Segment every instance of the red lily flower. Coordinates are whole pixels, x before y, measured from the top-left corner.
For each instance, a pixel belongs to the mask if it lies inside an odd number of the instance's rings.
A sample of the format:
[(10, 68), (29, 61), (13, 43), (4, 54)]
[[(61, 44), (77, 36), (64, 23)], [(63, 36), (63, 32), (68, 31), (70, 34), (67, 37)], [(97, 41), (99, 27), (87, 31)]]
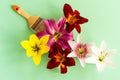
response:
[(48, 69), (52, 69), (56, 67), (60, 66), (61, 72), (62, 73), (66, 73), (67, 71), (67, 66), (74, 66), (75, 64), (75, 62), (73, 58), (70, 58), (66, 56), (72, 51), (69, 49), (67, 49), (63, 50), (61, 46), (59, 44), (55, 43), (52, 45), (53, 51), (49, 53), (48, 57), (52, 59), (48, 62), (47, 67)]
[(80, 14), (77, 10), (73, 11), (71, 6), (69, 4), (65, 4), (63, 9), (65, 17), (66, 17), (66, 28), (67, 32), (71, 32), (75, 27), (78, 33), (82, 32), (81, 31), (81, 28), (79, 24), (82, 24), (88, 22), (88, 19), (84, 18), (85, 17), (80, 16)]

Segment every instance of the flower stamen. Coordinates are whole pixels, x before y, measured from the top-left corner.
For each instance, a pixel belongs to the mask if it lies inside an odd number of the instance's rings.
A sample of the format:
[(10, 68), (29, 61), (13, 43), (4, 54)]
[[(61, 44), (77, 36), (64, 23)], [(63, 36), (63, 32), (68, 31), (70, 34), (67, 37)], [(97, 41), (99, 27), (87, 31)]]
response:
[(67, 20), (67, 21), (70, 25), (75, 24), (75, 23), (78, 19), (77, 20), (76, 15), (73, 15), (73, 16), (69, 14), (69, 16)]
[(61, 35), (62, 37), (62, 34), (58, 32), (55, 32), (53, 36), (53, 39), (56, 41)]
[(84, 48), (80, 48), (78, 49), (79, 53), (80, 55), (81, 53), (81, 55), (85, 53), (85, 52)]
[(105, 59), (108, 53), (105, 51), (101, 51), (101, 53), (98, 57), (98, 60), (101, 62)]
[(40, 50), (38, 46), (37, 47), (37, 43), (36, 45), (32, 47), (32, 48), (34, 52), (38, 52)]
[(57, 62), (60, 62), (61, 63), (65, 61), (65, 55), (63, 55), (58, 52), (59, 53), (55, 56), (57, 60)]

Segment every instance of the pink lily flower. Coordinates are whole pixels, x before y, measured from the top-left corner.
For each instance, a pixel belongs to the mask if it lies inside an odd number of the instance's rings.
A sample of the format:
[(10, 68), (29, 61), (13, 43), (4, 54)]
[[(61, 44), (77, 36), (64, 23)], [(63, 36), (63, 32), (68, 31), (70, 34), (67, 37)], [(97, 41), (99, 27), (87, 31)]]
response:
[(84, 44), (82, 42), (81, 37), (82, 36), (78, 35), (77, 40), (77, 42), (69, 40), (71, 41), (68, 42), (73, 51), (69, 54), (68, 55), (67, 57), (77, 57), (79, 60), (82, 67), (86, 66), (85, 65), (85, 59), (88, 54), (91, 55), (92, 55), (91, 50), (90, 52), (90, 48), (93, 44), (92, 43)]
[[(50, 46), (51, 47), (55, 42), (64, 48), (70, 48), (69, 43), (68, 45), (68, 40), (73, 40), (73, 33), (71, 33), (73, 32), (69, 33), (64, 29), (65, 22), (66, 24), (66, 19), (64, 18), (60, 18), (58, 22), (54, 22), (56, 21), (53, 19), (49, 20), (45, 20), (44, 22), (45, 26), (45, 31), (39, 32), (36, 34), (38, 37), (41, 37), (45, 35), (49, 35), (50, 37), (48, 42), (48, 46)], [(50, 50), (52, 50), (51, 48)]]

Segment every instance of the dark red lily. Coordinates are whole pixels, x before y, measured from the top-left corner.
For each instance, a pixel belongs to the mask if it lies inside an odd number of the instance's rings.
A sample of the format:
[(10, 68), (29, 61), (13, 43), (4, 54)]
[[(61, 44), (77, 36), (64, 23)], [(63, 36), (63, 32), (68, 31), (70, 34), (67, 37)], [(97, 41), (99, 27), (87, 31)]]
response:
[(83, 18), (85, 17), (80, 16), (80, 14), (77, 10), (73, 11), (71, 6), (69, 4), (65, 4), (63, 9), (65, 17), (66, 17), (66, 28), (67, 32), (71, 32), (75, 27), (78, 33), (82, 32), (81, 31), (81, 28), (79, 24), (83, 24), (89, 21), (87, 20), (89, 19)]
[(66, 56), (72, 51), (69, 49), (67, 49), (63, 50), (61, 46), (56, 43), (52, 45), (53, 51), (49, 53), (48, 57), (52, 59), (48, 62), (47, 67), (48, 69), (52, 69), (56, 67), (60, 66), (61, 73), (66, 73), (67, 71), (67, 66), (74, 66), (75, 64), (75, 62), (73, 58), (70, 58)]

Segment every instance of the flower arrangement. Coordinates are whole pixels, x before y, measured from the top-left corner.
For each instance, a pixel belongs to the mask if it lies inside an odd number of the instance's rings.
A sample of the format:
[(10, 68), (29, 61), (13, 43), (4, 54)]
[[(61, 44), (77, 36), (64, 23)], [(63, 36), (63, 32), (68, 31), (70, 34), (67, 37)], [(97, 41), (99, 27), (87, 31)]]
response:
[[(35, 34), (30, 35), (30, 36), (29, 40), (27, 40), (21, 41), (21, 46), (26, 50), (26, 54), (28, 57), (32, 57), (35, 64), (37, 66), (39, 65), (42, 59), (43, 58), (41, 58), (43, 54), (48, 53), (48, 58), (49, 56), (50, 60), (47, 64), (47, 68), (50, 69), (57, 68), (55, 67), (60, 67), (60, 71), (62, 74), (67, 72), (67, 67), (74, 66), (75, 66), (75, 62), (74, 57), (77, 57), (80, 62), (80, 66), (85, 67), (85, 63), (96, 64), (97, 69), (99, 72), (103, 70), (103, 68), (107, 65), (113, 66), (113, 64), (109, 59), (109, 57), (115, 52), (114, 48), (113, 50), (107, 50), (106, 46), (105, 41), (102, 41), (100, 47), (101, 48), (96, 47), (95, 43), (82, 43), (81, 34), (80, 36), (81, 30), (81, 24), (88, 22), (88, 19), (81, 16), (78, 10), (73, 10), (71, 6), (69, 4), (65, 4), (63, 8), (64, 16), (65, 16), (64, 18), (60, 18), (58, 22), (57, 22), (53, 19), (48, 20), (44, 20), (45, 28), (45, 30), (43, 31), (38, 32)], [(74, 27), (78, 33), (77, 41), (75, 42), (73, 38), (73, 31)]]

